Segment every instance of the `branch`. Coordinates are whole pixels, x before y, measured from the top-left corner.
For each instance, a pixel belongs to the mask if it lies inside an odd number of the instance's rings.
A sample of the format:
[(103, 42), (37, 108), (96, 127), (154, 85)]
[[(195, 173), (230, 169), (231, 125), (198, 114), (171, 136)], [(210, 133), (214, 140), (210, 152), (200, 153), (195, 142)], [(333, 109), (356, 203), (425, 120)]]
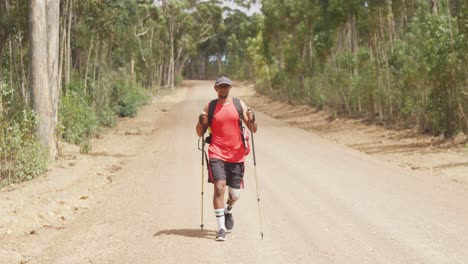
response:
[[(208, 30), (212, 28), (212, 25), (210, 25), (199, 35), (202, 36), (207, 33)], [(204, 28), (205, 26), (206, 25), (210, 22), (212, 17), (210, 16), (205, 22), (203, 26), (200, 28)]]
[(197, 43), (200, 44), (216, 36), (217, 35), (210, 35), (212, 36), (208, 36), (204, 38), (199, 40)]
[(138, 38), (140, 36), (145, 35), (148, 31), (148, 29), (144, 30), (146, 31), (137, 34), (135, 29), (135, 37)]
[(146, 59), (144, 55), (142, 46), (141, 41), (138, 37), (138, 35), (141, 35), (141, 32), (140, 34), (136, 34), (136, 25), (134, 29), (134, 30), (136, 37), (137, 38), (140, 51), (140, 54), (143, 61), (147, 67), (148, 67)]

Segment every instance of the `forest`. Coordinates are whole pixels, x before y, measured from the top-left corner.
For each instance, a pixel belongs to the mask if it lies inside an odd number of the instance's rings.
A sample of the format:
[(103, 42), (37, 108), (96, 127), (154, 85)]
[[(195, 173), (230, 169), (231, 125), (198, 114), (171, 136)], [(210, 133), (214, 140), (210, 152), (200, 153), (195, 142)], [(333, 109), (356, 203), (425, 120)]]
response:
[(468, 2), (461, 0), (261, 0), (261, 11), (250, 15), (222, 3), (231, 2), (247, 9), (256, 1), (142, 0), (0, 0), (0, 186), (32, 179), (45, 171), (49, 162), (59, 157), (58, 142), (63, 141), (78, 145), (84, 154), (92, 149), (90, 139), (103, 127), (115, 126), (117, 117), (132, 117), (154, 94), (178, 87), (184, 79), (212, 79), (222, 72), (234, 79), (254, 82), (257, 92), (295, 104), (305, 104), (332, 112), (333, 117), (363, 118), (379, 124), (413, 128), (424, 133), (449, 138), (458, 133), (468, 134)]

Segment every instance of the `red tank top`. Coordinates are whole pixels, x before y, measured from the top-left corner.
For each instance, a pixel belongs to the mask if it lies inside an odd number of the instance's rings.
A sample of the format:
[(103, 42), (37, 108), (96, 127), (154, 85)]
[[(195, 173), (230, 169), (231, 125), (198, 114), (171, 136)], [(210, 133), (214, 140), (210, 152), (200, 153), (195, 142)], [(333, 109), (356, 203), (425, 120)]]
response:
[(236, 163), (245, 161), (245, 152), (240, 132), (239, 121), (239, 115), (232, 100), (226, 104), (217, 103), (215, 108), (210, 127), (212, 135), (211, 143), (209, 147), (209, 157), (222, 160), (228, 162)]

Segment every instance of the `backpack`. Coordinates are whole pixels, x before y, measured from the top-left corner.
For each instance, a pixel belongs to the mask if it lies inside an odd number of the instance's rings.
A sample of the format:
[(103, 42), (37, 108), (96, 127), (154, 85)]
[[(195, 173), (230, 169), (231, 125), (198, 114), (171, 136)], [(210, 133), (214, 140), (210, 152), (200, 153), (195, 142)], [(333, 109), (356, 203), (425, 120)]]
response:
[[(243, 117), (243, 110), (239, 99), (237, 98), (232, 98), (236, 109), (239, 115), (239, 125), (241, 134), (241, 138), (243, 142), (245, 153), (247, 156), (250, 152), (249, 136), (248, 131), (243, 125), (242, 123)], [(210, 127), (213, 118), (215, 109), (217, 104), (218, 99), (215, 99), (210, 102), (208, 110), (208, 124)], [(210, 130), (210, 134), (205, 140), (206, 143), (210, 144), (211, 142), (212, 135), (211, 134), (211, 128)]]

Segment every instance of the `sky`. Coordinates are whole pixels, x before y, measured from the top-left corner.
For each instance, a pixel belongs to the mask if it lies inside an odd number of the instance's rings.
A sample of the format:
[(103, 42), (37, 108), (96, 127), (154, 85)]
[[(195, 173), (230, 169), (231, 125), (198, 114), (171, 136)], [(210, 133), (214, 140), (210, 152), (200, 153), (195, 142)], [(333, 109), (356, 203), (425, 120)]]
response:
[[(256, 3), (251, 5), (251, 7), (250, 9), (246, 9), (235, 4), (233, 0), (223, 0), (223, 2), (222, 6), (227, 6), (231, 8), (240, 10), (247, 14), (247, 15), (251, 15), (255, 13), (261, 13), (261, 2), (260, 0), (256, 0)], [(153, 0), (153, 3), (158, 6), (161, 6), (161, 2), (163, 1), (157, 0)], [(208, 1), (210, 0), (206, 0), (204, 1)]]
[(260, 1), (257, 0), (255, 4), (254, 3), (248, 11), (247, 9), (237, 6), (233, 1), (225, 0), (224, 2), (224, 6), (227, 6), (233, 8), (238, 9), (244, 12), (248, 15), (252, 15), (254, 13), (261, 13), (260, 8), (261, 8), (261, 4)]

